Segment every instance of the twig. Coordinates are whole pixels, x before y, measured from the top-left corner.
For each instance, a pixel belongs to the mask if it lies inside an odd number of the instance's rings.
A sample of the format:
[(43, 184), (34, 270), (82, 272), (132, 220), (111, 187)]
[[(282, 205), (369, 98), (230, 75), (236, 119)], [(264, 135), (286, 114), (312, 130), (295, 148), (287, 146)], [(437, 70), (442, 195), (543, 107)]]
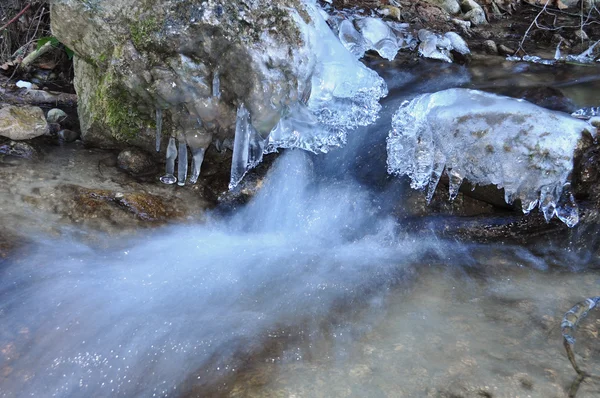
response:
[(524, 34), (523, 38), (519, 44), (519, 46), (515, 53), (518, 53), (521, 49), (524, 53), (523, 45), (530, 31), (535, 24), (537, 27), (537, 21), (538, 19), (546, 9), (548, 4), (548, 2), (546, 2), (543, 7), (540, 11), (536, 16)]
[(23, 10), (22, 10), (13, 18), (7, 23), (1, 27), (0, 26), (0, 31), (4, 30), (5, 29), (11, 24), (17, 20), (30, 8), (31, 4), (32, 3), (30, 3), (26, 5)]
[(48, 41), (38, 49), (29, 54), (27, 57), (25, 57), (19, 65), (19, 67), (24, 68), (28, 67), (33, 62), (42, 55), (46, 53), (52, 49), (52, 42)]

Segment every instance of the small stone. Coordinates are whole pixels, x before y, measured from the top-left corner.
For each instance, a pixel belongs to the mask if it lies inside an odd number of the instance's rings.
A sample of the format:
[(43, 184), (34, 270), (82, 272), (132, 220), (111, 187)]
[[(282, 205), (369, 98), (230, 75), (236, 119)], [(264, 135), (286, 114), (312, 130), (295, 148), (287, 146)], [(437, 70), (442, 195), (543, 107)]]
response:
[(428, 2), (439, 6), (446, 11), (451, 14), (455, 14), (459, 13), (461, 9), (458, 1), (456, 0), (427, 0)]
[(62, 128), (60, 124), (56, 123), (48, 123), (49, 129), (48, 133), (53, 136), (58, 134), (58, 133)]
[(460, 4), (461, 8), (465, 14), (465, 19), (470, 20), (474, 25), (478, 25), (487, 24), (487, 22), (483, 8), (474, 0), (462, 0)]
[(48, 133), (49, 128), (45, 118), (43, 110), (39, 107), (27, 106), (20, 107), (9, 105), (0, 109), (0, 135), (16, 141), (31, 139)]
[(498, 49), (496, 43), (492, 40), (485, 40), (482, 44), (484, 51), (489, 54), (496, 54), (498, 53)]
[(585, 41), (589, 40), (589, 38), (585, 31), (584, 31), (581, 29), (580, 29), (574, 32), (574, 34), (575, 38), (580, 41)]
[(515, 52), (516, 51), (502, 44), (498, 46), (498, 52), (502, 55), (513, 55)]
[(57, 134), (60, 140), (68, 143), (76, 141), (80, 136), (81, 135), (77, 132), (71, 130), (65, 129), (61, 130), (57, 133)]
[(394, 6), (386, 5), (378, 12), (382, 15), (387, 16), (398, 21), (401, 21), (401, 12), (399, 8)]
[(138, 175), (150, 173), (155, 171), (156, 166), (150, 155), (145, 151), (138, 149), (127, 149), (119, 153), (117, 160), (117, 166), (122, 169), (134, 175)]
[(8, 143), (0, 144), (0, 155), (7, 155), (27, 159), (34, 159), (38, 158), (38, 152), (32, 146), (25, 142), (9, 141)]
[(57, 108), (54, 108), (49, 111), (48, 112), (46, 119), (48, 123), (59, 123), (59, 124), (66, 119), (68, 115), (63, 111), (62, 110)]

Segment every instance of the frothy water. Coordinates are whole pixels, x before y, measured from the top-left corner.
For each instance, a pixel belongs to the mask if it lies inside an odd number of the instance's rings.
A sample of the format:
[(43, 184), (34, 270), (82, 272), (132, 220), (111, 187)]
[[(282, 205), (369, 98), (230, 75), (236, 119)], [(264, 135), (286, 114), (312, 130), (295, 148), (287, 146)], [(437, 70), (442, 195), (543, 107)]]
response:
[(428, 254), (438, 258), (444, 251), (436, 240), (398, 240), (393, 220), (377, 215), (377, 207), (367, 191), (351, 181), (322, 184), (314, 182), (314, 169), (310, 155), (293, 151), (281, 157), (269, 176), (264, 188), (251, 204), (228, 219), (215, 220), (204, 225), (170, 228), (116, 250), (97, 250), (73, 241), (43, 239), (37, 242), (34, 252), (1, 270), (0, 297), (2, 396), (48, 395), (57, 396), (150, 396), (177, 395), (185, 385), (201, 379), (206, 372), (221, 373), (234, 372), (237, 366), (236, 358), (257, 351), (270, 331), (293, 327), (314, 328), (336, 305), (366, 306), (374, 295), (404, 277), (411, 267)]

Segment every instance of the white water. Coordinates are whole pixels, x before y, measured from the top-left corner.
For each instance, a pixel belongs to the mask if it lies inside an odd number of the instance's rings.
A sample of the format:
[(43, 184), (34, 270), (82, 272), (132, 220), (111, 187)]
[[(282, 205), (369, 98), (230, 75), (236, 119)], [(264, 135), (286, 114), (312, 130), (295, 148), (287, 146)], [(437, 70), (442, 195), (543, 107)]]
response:
[(252, 203), (229, 219), (212, 221), (202, 226), (177, 227), (158, 232), (152, 237), (98, 251), (74, 241), (39, 239), (32, 253), (3, 269), (0, 278), (0, 344), (5, 354), (0, 357), (0, 369), (10, 374), (2, 378), (0, 396), (152, 396), (177, 395), (183, 387), (198, 382), (209, 372), (224, 375), (237, 369), (236, 357), (259, 350), (269, 331), (304, 325), (304, 333), (310, 335), (336, 304), (363, 306), (406, 275), (407, 270), (427, 252), (443, 252), (441, 244), (423, 239), (398, 239), (393, 221), (380, 215), (371, 194), (352, 181), (316, 183), (310, 155), (296, 150), (281, 157), (272, 171), (264, 188)]

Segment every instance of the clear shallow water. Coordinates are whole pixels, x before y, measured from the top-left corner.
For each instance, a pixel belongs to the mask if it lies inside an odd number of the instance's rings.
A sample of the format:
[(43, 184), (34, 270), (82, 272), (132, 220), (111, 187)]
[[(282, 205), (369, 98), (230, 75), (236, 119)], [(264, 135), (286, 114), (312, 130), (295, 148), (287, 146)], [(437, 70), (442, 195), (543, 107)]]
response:
[[(487, 390), (493, 396), (563, 396), (574, 375), (563, 351), (558, 326), (565, 310), (585, 297), (596, 295), (599, 277), (596, 271), (581, 271), (587, 267), (598, 267), (596, 229), (577, 230), (570, 236), (574, 244), (545, 242), (534, 248), (496, 245), (468, 245), (436, 239), (434, 223), (431, 234), (410, 234), (389, 215), (398, 210), (403, 184), (385, 173), (385, 141), (390, 115), (407, 95), (470, 83), (469, 73), (461, 68), (458, 74), (449, 73), (437, 81), (412, 77), (401, 94), (386, 100), (382, 117), (374, 127), (356, 132), (345, 149), (320, 158), (292, 150), (279, 158), (259, 194), (249, 205), (224, 218), (215, 217), (203, 225), (171, 227), (145, 236), (104, 243), (108, 249), (91, 248), (65, 233), (59, 238), (39, 237), (0, 272), (0, 396), (54, 395), (64, 396), (480, 396)], [(598, 359), (593, 343), (581, 337), (577, 352)], [(588, 335), (594, 336), (598, 323), (591, 313)], [(580, 387), (580, 395), (596, 391), (594, 383)], [(586, 361), (591, 368), (599, 366), (592, 360)]]

